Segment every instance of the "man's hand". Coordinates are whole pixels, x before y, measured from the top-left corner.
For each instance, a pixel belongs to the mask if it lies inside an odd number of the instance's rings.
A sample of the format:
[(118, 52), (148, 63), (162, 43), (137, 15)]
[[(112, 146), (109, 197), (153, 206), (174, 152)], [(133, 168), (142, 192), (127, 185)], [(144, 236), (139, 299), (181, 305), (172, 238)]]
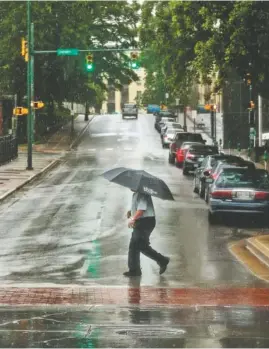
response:
[(131, 217), (131, 213), (130, 209), (127, 213), (127, 218), (129, 219)]
[(133, 228), (135, 223), (134, 219), (133, 218), (129, 220), (128, 225), (129, 228)]

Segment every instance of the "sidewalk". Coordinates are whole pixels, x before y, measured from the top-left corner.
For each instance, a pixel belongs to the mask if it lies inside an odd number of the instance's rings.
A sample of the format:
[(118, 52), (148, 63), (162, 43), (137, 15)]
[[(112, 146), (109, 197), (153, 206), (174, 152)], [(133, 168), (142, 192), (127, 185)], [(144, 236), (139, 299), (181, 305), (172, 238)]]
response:
[(19, 148), (18, 158), (5, 165), (0, 166), (0, 202), (21, 188), (28, 183), (50, 170), (59, 163), (62, 156), (68, 151), (75, 147), (84, 133), (87, 129), (94, 116), (89, 116), (89, 122), (84, 122), (84, 115), (79, 115), (74, 122), (74, 131), (71, 136), (71, 125), (69, 124), (65, 126), (51, 137), (47, 144), (33, 145), (33, 170), (31, 171), (26, 170), (27, 164), (27, 147), (23, 146)]

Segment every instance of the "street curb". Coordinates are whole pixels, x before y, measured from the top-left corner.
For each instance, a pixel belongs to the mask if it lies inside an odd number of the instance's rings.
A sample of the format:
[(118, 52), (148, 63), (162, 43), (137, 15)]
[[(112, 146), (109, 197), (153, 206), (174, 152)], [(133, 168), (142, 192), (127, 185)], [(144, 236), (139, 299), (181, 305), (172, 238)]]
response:
[(60, 162), (61, 161), (60, 158), (59, 159), (55, 159), (39, 172), (35, 174), (16, 187), (17, 188), (12, 189), (0, 197), (0, 202), (4, 201), (5, 199), (9, 197), (13, 194), (21, 189), (26, 185), (36, 180), (44, 174), (52, 169), (57, 166)]
[(73, 141), (69, 147), (69, 150), (71, 150), (78, 145), (80, 141), (87, 129), (88, 129), (89, 125), (93, 119), (94, 119), (95, 115), (92, 115), (91, 119), (89, 120), (85, 126), (80, 132), (76, 139)]
[[(54, 160), (39, 172), (35, 174), (16, 187), (17, 188), (12, 189), (0, 197), (0, 202), (4, 201), (6, 199), (16, 192), (18, 191), (26, 185), (36, 180), (40, 177), (47, 172), (51, 170), (58, 165), (61, 161), (62, 156), (58, 157), (60, 158)], [(79, 142), (81, 138), (88, 128), (91, 121), (93, 120), (94, 116), (92, 116), (85, 126), (81, 131), (78, 136), (69, 147), (69, 150), (72, 150)]]

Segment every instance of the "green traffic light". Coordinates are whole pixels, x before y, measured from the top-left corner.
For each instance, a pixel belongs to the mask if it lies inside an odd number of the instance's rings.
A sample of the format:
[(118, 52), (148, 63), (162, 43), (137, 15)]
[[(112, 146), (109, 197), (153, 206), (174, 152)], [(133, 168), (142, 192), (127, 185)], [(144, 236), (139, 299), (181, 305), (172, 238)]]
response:
[(90, 72), (94, 70), (94, 65), (91, 63), (86, 65), (86, 69), (89, 73)]

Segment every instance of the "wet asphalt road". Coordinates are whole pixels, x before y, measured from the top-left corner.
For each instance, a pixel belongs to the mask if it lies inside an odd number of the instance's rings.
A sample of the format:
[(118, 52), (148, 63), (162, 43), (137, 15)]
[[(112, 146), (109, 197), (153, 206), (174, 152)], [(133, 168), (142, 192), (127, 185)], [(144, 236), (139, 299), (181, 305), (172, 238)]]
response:
[[(127, 226), (126, 212), (130, 207), (132, 193), (127, 189), (107, 181), (100, 176), (103, 171), (118, 166), (141, 168), (165, 180), (174, 194), (176, 202), (171, 202), (154, 199), (157, 218), (157, 226), (152, 236), (152, 246), (162, 253), (171, 257), (171, 262), (165, 276), (167, 286), (219, 285), (224, 284), (255, 285), (260, 283), (232, 257), (227, 248), (227, 243), (234, 240), (232, 226), (211, 227), (208, 223), (206, 205), (192, 190), (192, 177), (184, 177), (181, 170), (168, 164), (168, 150), (161, 147), (159, 136), (153, 126), (154, 119), (152, 115), (140, 115), (139, 120), (129, 119), (122, 120), (120, 115), (104, 115), (95, 117), (77, 150), (67, 155), (61, 166), (54, 170), (39, 182), (27, 187), (14, 199), (3, 205), (0, 213), (1, 225), (0, 279), (2, 284), (9, 283), (34, 283), (123, 285), (127, 282), (121, 275), (126, 269), (128, 245), (131, 231)], [(158, 286), (160, 281), (159, 271), (155, 263), (142, 256), (142, 266), (143, 276), (140, 284)], [(252, 230), (242, 228), (239, 239)]]
[[(206, 205), (192, 190), (192, 177), (184, 177), (181, 170), (168, 164), (168, 150), (161, 147), (159, 135), (154, 128), (154, 116), (141, 114), (138, 119), (122, 120), (120, 115), (104, 115), (95, 117), (78, 148), (63, 159), (62, 164), (37, 182), (24, 188), (17, 196), (1, 205), (1, 228), (0, 280), (2, 285), (30, 285), (133, 286), (174, 287), (183, 288), (196, 286), (201, 287), (233, 286), (240, 287), (263, 287), (267, 285), (253, 276), (228, 252), (227, 243), (250, 235), (260, 229), (251, 222), (238, 226), (238, 222), (211, 227), (208, 223)], [(255, 347), (268, 347), (268, 310), (248, 307), (198, 307), (194, 304), (186, 308), (100, 306), (84, 309), (56, 308), (52, 310), (40, 308), (27, 309), (1, 308), (0, 347)], [(138, 283), (130, 284), (122, 275), (126, 268), (128, 246), (131, 230), (127, 228), (126, 211), (130, 208), (132, 192), (108, 182), (99, 175), (116, 165), (143, 169), (165, 180), (173, 193), (176, 201), (170, 202), (154, 199), (157, 221), (157, 225), (151, 239), (151, 245), (162, 253), (172, 258), (166, 273), (161, 277), (155, 263), (142, 256), (142, 277)]]

